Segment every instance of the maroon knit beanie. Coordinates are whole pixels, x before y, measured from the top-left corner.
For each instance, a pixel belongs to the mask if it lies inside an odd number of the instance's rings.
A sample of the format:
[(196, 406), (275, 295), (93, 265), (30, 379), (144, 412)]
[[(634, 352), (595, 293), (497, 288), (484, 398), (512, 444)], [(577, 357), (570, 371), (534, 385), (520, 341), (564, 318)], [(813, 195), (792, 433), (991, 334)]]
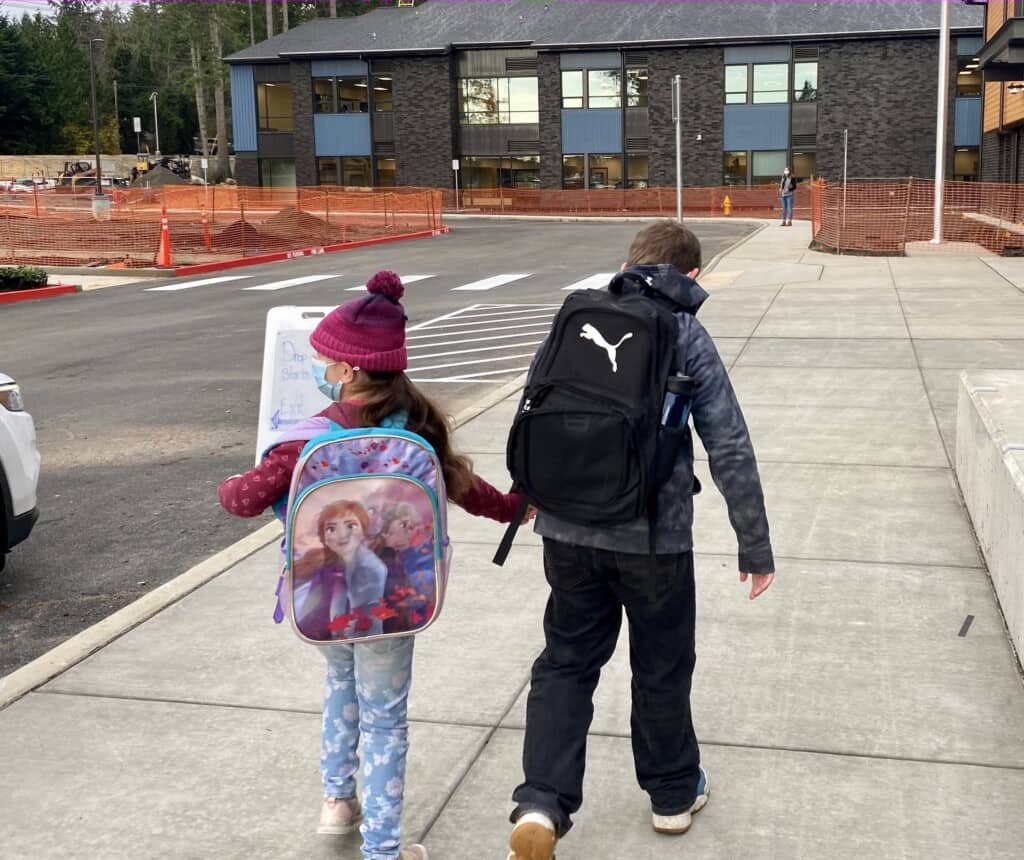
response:
[(335, 361), (344, 361), (360, 369), (378, 371), (401, 371), (407, 368), (407, 353), (405, 345), (405, 325), (407, 319), (400, 301), (404, 293), (404, 288), (398, 275), (390, 271), (379, 271), (367, 283), (368, 296), (347, 302), (337, 307), (317, 325), (310, 337), (310, 344), (320, 354)]

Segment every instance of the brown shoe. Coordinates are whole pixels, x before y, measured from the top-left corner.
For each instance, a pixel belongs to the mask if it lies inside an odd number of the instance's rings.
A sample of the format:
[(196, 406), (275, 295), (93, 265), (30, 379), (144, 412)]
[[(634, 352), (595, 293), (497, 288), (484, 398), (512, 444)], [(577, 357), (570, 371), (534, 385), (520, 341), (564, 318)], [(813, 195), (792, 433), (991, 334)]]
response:
[(325, 835), (342, 835), (350, 833), (357, 829), (362, 818), (361, 808), (358, 800), (354, 798), (340, 798), (328, 797), (323, 800), (317, 833)]
[(555, 826), (551, 819), (539, 812), (530, 812), (521, 816), (516, 822), (509, 840), (510, 852), (507, 860), (553, 860), (557, 838)]

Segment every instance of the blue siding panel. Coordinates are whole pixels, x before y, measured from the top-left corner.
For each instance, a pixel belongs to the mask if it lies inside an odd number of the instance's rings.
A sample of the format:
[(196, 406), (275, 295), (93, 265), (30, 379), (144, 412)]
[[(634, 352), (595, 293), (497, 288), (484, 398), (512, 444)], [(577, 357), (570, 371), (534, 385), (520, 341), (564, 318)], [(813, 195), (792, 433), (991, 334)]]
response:
[(316, 114), (314, 118), (314, 135), (315, 155), (320, 156), (367, 156), (371, 154), (370, 116), (366, 114)]
[(789, 105), (785, 104), (771, 105), (726, 105), (724, 120), (724, 151), (755, 150), (787, 150), (789, 146)]
[(788, 62), (791, 56), (790, 47), (786, 45), (753, 45), (749, 46), (726, 48), (724, 52), (724, 64), (767, 63), (777, 63)]
[(257, 121), (254, 79), (252, 65), (230, 65), (230, 77), (233, 127), (232, 132), (232, 141), (236, 152), (257, 151)]
[(356, 76), (367, 75), (367, 65), (365, 61), (350, 59), (339, 59), (337, 60), (312, 60), (311, 65), (311, 77)]
[(982, 99), (978, 97), (964, 97), (955, 99), (954, 140), (954, 146), (961, 147), (969, 147), (980, 146), (981, 138), (981, 111)]
[(620, 54), (616, 51), (606, 51), (604, 52), (578, 52), (564, 53), (560, 55), (561, 69), (619, 69), (621, 65)]
[(622, 126), (622, 111), (615, 109), (586, 109), (574, 110), (562, 109), (562, 152), (568, 154), (605, 153), (620, 153), (623, 149)]

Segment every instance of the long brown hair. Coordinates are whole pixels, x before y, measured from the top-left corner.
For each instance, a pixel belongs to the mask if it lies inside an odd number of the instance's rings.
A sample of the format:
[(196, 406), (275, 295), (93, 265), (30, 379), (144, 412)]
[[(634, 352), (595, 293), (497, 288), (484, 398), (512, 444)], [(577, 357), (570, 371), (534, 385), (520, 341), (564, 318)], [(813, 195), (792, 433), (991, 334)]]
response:
[(379, 426), (382, 419), (400, 410), (409, 414), (405, 428), (424, 437), (434, 448), (441, 463), (448, 496), (456, 503), (470, 491), (474, 477), (471, 459), (455, 451), (452, 445), (450, 419), (425, 395), (414, 385), (404, 372), (363, 371), (369, 384), (359, 390), (362, 420), (366, 426)]

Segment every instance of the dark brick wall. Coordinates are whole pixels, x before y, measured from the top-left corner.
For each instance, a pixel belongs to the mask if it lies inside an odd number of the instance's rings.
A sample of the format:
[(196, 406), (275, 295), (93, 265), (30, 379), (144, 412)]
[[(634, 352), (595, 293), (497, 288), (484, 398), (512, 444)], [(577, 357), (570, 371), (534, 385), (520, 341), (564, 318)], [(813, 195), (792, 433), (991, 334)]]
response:
[(450, 57), (395, 58), (394, 78), (394, 112), (397, 185), (453, 188), (453, 174), (451, 169), (453, 132), (453, 112), (457, 106), (451, 79)]
[(542, 54), (538, 55), (538, 79), (540, 134), (540, 170), (541, 186), (545, 188), (560, 188), (562, 183), (561, 152), (561, 72), (559, 54)]
[[(649, 179), (652, 186), (673, 186), (675, 182), (675, 129), (671, 113), (672, 104), (671, 91), (673, 75), (681, 74), (683, 83), (682, 126), (683, 184), (697, 186), (720, 185), (723, 177), (724, 65), (723, 49), (714, 47), (650, 50), (649, 113), (651, 147), (649, 169)], [(702, 136), (702, 142), (695, 141), (698, 134)]]
[(259, 167), (257, 154), (254, 152), (240, 152), (235, 155), (234, 178), (238, 185), (255, 187), (259, 185)]
[[(848, 173), (850, 177), (914, 177), (929, 178), (934, 177), (936, 75), (938, 60), (938, 39), (874, 39), (820, 45), (819, 62), (817, 173), (829, 180), (841, 179), (843, 166), (843, 128), (849, 128), (849, 154)], [(953, 101), (955, 94), (956, 63), (952, 61), (949, 108), (947, 174), (951, 176), (953, 167)], [(951, 58), (955, 48), (951, 43)]]
[(290, 64), (294, 122), (293, 142), (296, 171), (296, 182), (298, 186), (310, 186), (318, 184), (315, 155), (313, 120), (311, 66), (308, 61), (297, 61)]
[(997, 131), (983, 133), (982, 138), (980, 156), (981, 160), (980, 169), (980, 180), (986, 182), (1003, 182), (1000, 161), (1000, 136)]

